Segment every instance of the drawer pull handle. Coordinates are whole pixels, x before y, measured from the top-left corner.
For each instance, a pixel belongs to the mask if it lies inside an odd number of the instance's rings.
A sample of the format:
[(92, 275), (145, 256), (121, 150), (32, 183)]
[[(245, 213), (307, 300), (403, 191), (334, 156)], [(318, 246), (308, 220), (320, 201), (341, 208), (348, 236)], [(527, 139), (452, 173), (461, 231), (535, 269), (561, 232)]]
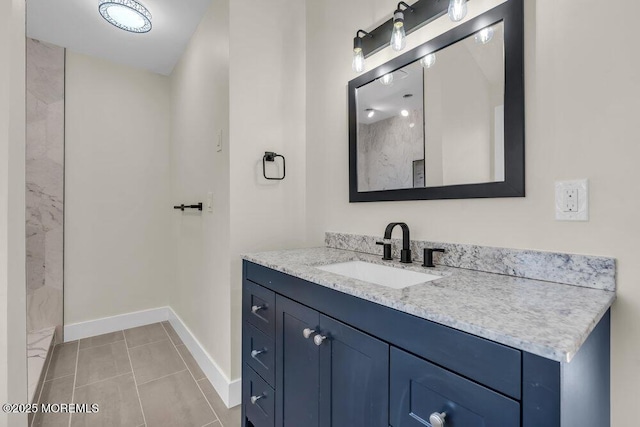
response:
[(320, 335), (316, 335), (314, 338), (314, 342), (316, 346), (318, 346), (322, 345), (323, 341), (327, 339), (327, 337), (325, 336)]
[(265, 397), (262, 393), (261, 395), (255, 396), (251, 396), (250, 400), (252, 404), (254, 404), (255, 405), (257, 401)]
[(256, 314), (257, 312), (266, 308), (264, 305), (253, 305), (251, 309), (252, 313)]
[(309, 328), (305, 328), (303, 331), (303, 335), (305, 339), (309, 339), (314, 332), (315, 334), (315, 330)]
[(429, 418), (429, 421), (432, 427), (445, 427), (445, 423), (446, 413), (444, 412), (440, 413), (434, 412), (436, 413), (431, 414)]
[(263, 349), (264, 350), (252, 350), (251, 353), (251, 357), (255, 359), (261, 354), (265, 353), (267, 351)]

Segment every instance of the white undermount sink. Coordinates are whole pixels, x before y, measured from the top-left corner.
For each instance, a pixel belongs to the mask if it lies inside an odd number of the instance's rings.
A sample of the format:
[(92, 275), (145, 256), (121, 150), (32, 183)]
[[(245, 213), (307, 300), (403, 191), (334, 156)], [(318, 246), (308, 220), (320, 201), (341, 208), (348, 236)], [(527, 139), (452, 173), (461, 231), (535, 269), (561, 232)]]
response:
[(424, 273), (360, 261), (351, 261), (323, 266), (315, 267), (321, 270), (364, 281), (395, 289), (401, 289), (418, 284), (435, 280), (442, 277)]

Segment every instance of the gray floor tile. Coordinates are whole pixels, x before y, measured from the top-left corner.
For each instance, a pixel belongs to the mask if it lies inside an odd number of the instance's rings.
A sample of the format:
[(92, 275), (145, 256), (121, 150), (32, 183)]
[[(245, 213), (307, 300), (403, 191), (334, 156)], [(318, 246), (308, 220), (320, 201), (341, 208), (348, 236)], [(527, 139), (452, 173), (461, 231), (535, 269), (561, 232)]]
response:
[(85, 386), (76, 388), (74, 398), (75, 403), (84, 404), (99, 403), (99, 412), (90, 414), (73, 414), (71, 420), (71, 427), (110, 427), (114, 426), (129, 427), (136, 427), (144, 423), (141, 407), (139, 401), (133, 374), (127, 374)]
[(75, 373), (77, 352), (78, 352), (78, 341), (61, 344), (55, 347), (53, 353), (46, 379), (49, 380), (66, 376), (71, 375)]
[(126, 345), (124, 341), (120, 341), (111, 344), (107, 344), (102, 346), (83, 349), (79, 351), (78, 366), (76, 382), (76, 387), (80, 387), (95, 382), (103, 380), (127, 373), (131, 371)]
[(196, 381), (205, 378), (205, 374), (201, 369), (194, 358), (185, 345), (180, 345), (176, 347), (183, 359), (191, 373), (194, 377)]
[[(70, 403), (72, 399), (74, 380), (74, 375), (64, 377), (45, 382), (42, 392), (41, 399), (41, 403), (48, 403), (55, 404), (64, 403)], [(35, 416), (32, 426), (43, 427), (57, 427), (68, 426), (70, 414), (58, 413), (48, 413), (38, 412)]]
[(169, 339), (162, 341), (132, 348), (129, 349), (133, 369), (138, 385), (143, 384), (149, 381), (184, 370), (186, 370), (186, 366), (171, 341)]
[(225, 405), (211, 384), (207, 379), (199, 380), (198, 382), (203, 392), (219, 419), (223, 427), (239, 427), (241, 424), (241, 416), (240, 405), (230, 409)]
[(168, 321), (166, 321), (161, 323), (164, 327), (171, 340), (176, 346), (184, 344), (174, 329)]
[(216, 418), (203, 395), (189, 372), (185, 371), (162, 378), (139, 386), (139, 391), (148, 427), (173, 427), (177, 426), (186, 427), (201, 427), (216, 420)]
[(168, 335), (160, 322), (155, 324), (148, 325), (130, 329), (124, 331), (128, 347), (131, 348), (159, 341), (168, 339)]
[(219, 421), (215, 421), (211, 423), (203, 427), (220, 427), (221, 425)]
[(118, 332), (109, 333), (93, 337), (80, 340), (80, 349), (95, 347), (116, 342), (124, 340), (124, 335), (122, 331), (116, 331)]

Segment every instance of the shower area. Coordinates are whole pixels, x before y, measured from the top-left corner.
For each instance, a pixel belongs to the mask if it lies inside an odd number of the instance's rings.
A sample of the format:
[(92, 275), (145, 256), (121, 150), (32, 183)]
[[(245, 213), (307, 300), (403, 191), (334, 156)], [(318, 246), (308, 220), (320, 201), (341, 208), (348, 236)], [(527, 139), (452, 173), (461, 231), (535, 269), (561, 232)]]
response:
[(64, 215), (64, 150), (65, 128), (65, 49), (27, 38), (26, 145), (26, 212), (27, 304), (27, 345), (29, 396), (31, 402), (37, 402), (53, 347), (57, 343), (62, 342), (63, 308)]

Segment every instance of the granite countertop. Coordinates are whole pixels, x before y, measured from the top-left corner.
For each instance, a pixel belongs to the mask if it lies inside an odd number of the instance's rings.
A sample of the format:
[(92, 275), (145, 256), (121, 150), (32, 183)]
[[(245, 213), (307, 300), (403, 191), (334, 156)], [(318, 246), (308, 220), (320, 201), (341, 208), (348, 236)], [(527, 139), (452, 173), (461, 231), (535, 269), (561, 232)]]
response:
[[(339, 291), (512, 347), (560, 362), (570, 362), (573, 357), (617, 297), (615, 292), (443, 266), (427, 269), (416, 263), (407, 265), (396, 261), (383, 261), (380, 256), (332, 248), (309, 248), (248, 254), (242, 255), (245, 260)], [(397, 290), (321, 270), (314, 267), (357, 260), (443, 276), (437, 280)]]

